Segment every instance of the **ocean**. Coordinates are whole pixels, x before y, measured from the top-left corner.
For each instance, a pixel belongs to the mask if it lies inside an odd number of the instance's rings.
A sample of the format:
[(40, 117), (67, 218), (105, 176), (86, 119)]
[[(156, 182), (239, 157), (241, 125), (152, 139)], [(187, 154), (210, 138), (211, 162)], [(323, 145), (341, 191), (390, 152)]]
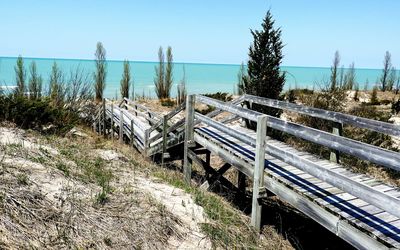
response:
[[(185, 73), (188, 93), (201, 94), (219, 92), (217, 91), (233, 93), (236, 91), (237, 77), (240, 65), (226, 64), (181, 63), (174, 63), (173, 73), (174, 85), (172, 89), (172, 98), (176, 95), (177, 84), (181, 81), (185, 68)], [(282, 66), (281, 70), (287, 72), (286, 79), (285, 89), (302, 88), (317, 89), (329, 80), (330, 72), (330, 68), (324, 67), (310, 67)], [(48, 80), (54, 60), (68, 78), (70, 71), (78, 67), (88, 74), (93, 74), (95, 67), (93, 60), (71, 59), (24, 58), (24, 64), (27, 71), (27, 76), (29, 79), (29, 66), (32, 61), (36, 61), (38, 73), (43, 77), (45, 89), (48, 85)], [(153, 83), (157, 62), (152, 62), (130, 61), (135, 95), (155, 96)], [(107, 62), (107, 71), (105, 96), (109, 98), (114, 98), (119, 95), (119, 86), (123, 70), (123, 61), (111, 60)], [(10, 87), (15, 86), (15, 73), (14, 68), (17, 58), (13, 57), (0, 57), (0, 86), (5, 86)], [(368, 89), (372, 88), (379, 78), (382, 72), (382, 69), (366, 69), (356, 68), (356, 81), (359, 83), (360, 89), (364, 89), (366, 82), (368, 82)]]

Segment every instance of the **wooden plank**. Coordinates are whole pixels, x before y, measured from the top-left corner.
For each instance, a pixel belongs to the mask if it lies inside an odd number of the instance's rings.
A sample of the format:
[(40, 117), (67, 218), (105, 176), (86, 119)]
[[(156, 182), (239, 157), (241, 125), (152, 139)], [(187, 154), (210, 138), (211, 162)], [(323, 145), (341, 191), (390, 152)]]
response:
[(102, 103), (102, 107), (103, 123), (103, 135), (105, 139), (107, 135), (106, 130), (106, 111), (105, 104), (105, 100), (103, 97)]
[[(321, 167), (313, 162), (305, 159), (294, 154), (290, 153), (268, 143), (267, 144), (266, 151), (271, 155), (308, 173), (332, 185), (353, 195), (361, 198), (382, 209), (400, 217), (400, 211), (398, 208), (400, 205), (400, 200), (396, 198), (387, 195), (374, 189), (363, 183), (356, 182), (337, 172)], [(231, 136), (254, 145), (254, 139), (247, 136), (237, 131), (232, 131), (225, 125), (220, 123), (207, 121), (207, 118), (202, 120), (210, 123), (208, 124), (217, 124), (218, 127), (222, 132), (227, 133)]]
[(400, 136), (400, 126), (385, 122), (378, 121), (337, 112), (299, 105), (292, 103), (286, 102), (260, 97), (249, 95), (245, 95), (245, 100), (249, 101), (250, 100), (255, 103), (267, 106), (276, 108), (283, 109), (315, 117), (324, 119), (329, 120), (340, 123), (349, 124), (354, 126), (371, 130), (382, 133), (396, 136)]
[(161, 155), (162, 161), (162, 165), (164, 165), (164, 159), (167, 148), (167, 139), (168, 141), (167, 134), (168, 122), (168, 118), (167, 116), (163, 116), (163, 121), (162, 138), (163, 138), (162, 145), (162, 157)]
[(186, 183), (190, 185), (191, 183), (191, 166), (189, 162), (188, 156), (188, 152), (189, 148), (193, 142), (194, 140), (194, 114), (195, 96), (193, 95), (189, 95), (187, 96), (186, 105), (186, 120), (185, 133), (184, 154), (184, 163), (183, 170)]
[(119, 134), (119, 142), (122, 143), (123, 143), (123, 131), (124, 121), (122, 109), (120, 109), (120, 122), (119, 127), (120, 125)]
[(111, 104), (111, 138), (113, 142), (114, 140), (114, 106), (112, 102)]
[(255, 166), (253, 181), (252, 209), (251, 216), (251, 225), (256, 228), (257, 231), (260, 231), (261, 227), (261, 215), (262, 205), (260, 202), (260, 192), (263, 188), (264, 178), (265, 154), (265, 148), (268, 116), (264, 115), (258, 117), (257, 126), (257, 132), (255, 160)]
[[(343, 124), (341, 123), (335, 122), (333, 125), (332, 133), (335, 135), (340, 136), (342, 136), (343, 132)], [(333, 150), (335, 151), (331, 151), (330, 157), (330, 161), (335, 163), (339, 163), (339, 151), (337, 150)]]
[[(385, 249), (386, 246), (359, 230), (350, 225), (346, 225), (345, 229), (341, 228), (339, 232), (337, 229), (340, 221), (339, 218), (331, 214), (325, 209), (320, 207), (316, 204), (292, 190), (288, 188), (276, 180), (266, 176), (265, 179), (265, 185), (267, 189), (274, 193), (283, 200), (289, 203), (326, 228), (336, 234), (341, 234), (339, 236), (355, 246), (373, 249)], [(232, 162), (237, 169), (248, 176), (252, 176), (252, 166), (236, 157), (234, 157), (227, 151), (220, 148), (207, 139), (196, 133), (195, 138), (196, 142), (204, 146), (211, 151), (224, 159), (224, 160)], [(345, 234), (345, 230), (349, 232), (350, 236)]]

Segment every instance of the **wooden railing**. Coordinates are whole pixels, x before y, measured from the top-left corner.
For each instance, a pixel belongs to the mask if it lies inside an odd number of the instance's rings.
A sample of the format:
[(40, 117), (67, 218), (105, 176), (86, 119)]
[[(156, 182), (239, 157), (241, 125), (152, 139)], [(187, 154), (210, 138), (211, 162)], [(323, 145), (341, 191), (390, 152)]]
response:
[[(259, 229), (260, 217), (260, 206), (258, 202), (263, 185), (264, 158), (266, 153), (280, 160), (296, 167), (313, 176), (400, 218), (400, 199), (374, 189), (369, 186), (351, 179), (339, 173), (323, 167), (311, 161), (272, 145), (266, 139), (266, 133), (267, 127), (275, 129), (323, 146), (375, 163), (381, 166), (400, 171), (400, 154), (396, 152), (374, 146), (298, 124), (286, 121), (235, 105), (225, 103), (214, 99), (199, 95), (188, 96), (186, 114), (184, 170), (186, 180), (190, 181), (191, 168), (187, 158), (187, 151), (193, 141), (194, 124), (200, 122), (223, 132), (255, 148), (255, 159), (253, 177), (253, 197), (252, 224)], [(250, 101), (263, 105), (280, 108), (338, 122), (347, 123), (356, 126), (376, 131), (389, 133), (393, 135), (397, 135), (399, 128), (394, 125), (357, 117), (331, 112), (322, 113), (319, 109), (301, 108), (297, 105), (293, 105), (273, 100), (245, 96), (243, 100)], [(257, 123), (257, 137), (255, 138), (232, 129), (223, 123), (211, 119), (194, 111), (195, 102), (206, 104)]]

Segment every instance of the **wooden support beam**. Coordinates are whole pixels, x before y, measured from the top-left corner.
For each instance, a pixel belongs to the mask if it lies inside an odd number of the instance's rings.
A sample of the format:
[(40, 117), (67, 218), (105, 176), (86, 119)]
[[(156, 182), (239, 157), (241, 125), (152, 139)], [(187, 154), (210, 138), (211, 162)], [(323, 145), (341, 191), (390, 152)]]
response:
[(184, 152), (184, 162), (183, 169), (185, 181), (190, 185), (191, 181), (191, 174), (192, 170), (191, 168), (191, 164), (189, 163), (188, 154), (189, 147), (193, 145), (194, 141), (194, 111), (195, 99), (195, 95), (188, 95), (186, 101), (186, 118), (185, 131)]
[[(212, 174), (212, 176), (207, 178), (207, 180), (199, 187), (205, 190), (211, 188), (220, 180), (224, 173), (232, 167), (233, 166), (228, 163), (226, 163), (221, 167), (218, 170)], [(211, 168), (211, 167), (209, 164), (208, 166)], [(209, 171), (206, 172), (209, 173)]]
[(119, 142), (122, 143), (123, 143), (123, 124), (124, 126), (123, 121), (123, 111), (121, 107), (120, 110), (120, 123), (119, 128), (120, 126), (119, 133)]
[(238, 188), (241, 193), (245, 193), (246, 189), (246, 175), (241, 172), (242, 171), (237, 171), (237, 178), (238, 176), (237, 182)]
[(107, 134), (106, 131), (106, 107), (105, 103), (106, 103), (105, 99), (103, 97), (102, 103), (102, 107), (103, 123), (103, 135), (105, 139)]
[[(343, 124), (338, 122), (334, 122), (332, 132), (335, 135), (342, 136), (343, 134)], [(335, 163), (339, 163), (339, 154), (340, 154), (338, 150), (332, 150), (330, 154), (330, 161)]]
[[(197, 164), (205, 169), (205, 171), (210, 173), (212, 175), (218, 176), (216, 175), (218, 175), (217, 171), (210, 166), (206, 164), (206, 162), (198, 157), (196, 155), (193, 151), (189, 149), (188, 152), (188, 156), (191, 161), (192, 159), (194, 163)], [(231, 183), (231, 182), (221, 175), (220, 175), (218, 180), (222, 185), (235, 192), (239, 192), (239, 191), (235, 185)], [(228, 166), (222, 166), (225, 168)], [(233, 166), (231, 165), (229, 164), (229, 166)]]
[(261, 214), (262, 206), (259, 200), (260, 196), (260, 192), (263, 186), (264, 182), (265, 151), (266, 141), (267, 124), (268, 116), (264, 115), (260, 115), (257, 120), (257, 136), (256, 141), (255, 162), (253, 182), (253, 193), (252, 206), (251, 221), (251, 225), (259, 232), (261, 228)]
[(165, 114), (163, 117), (162, 124), (163, 124), (162, 135), (163, 140), (162, 143), (162, 154), (161, 158), (162, 162), (162, 165), (164, 165), (164, 158), (167, 148), (167, 141), (168, 137), (167, 136), (168, 122), (168, 118)]
[(112, 102), (111, 104), (111, 138), (113, 142), (114, 140), (114, 106)]

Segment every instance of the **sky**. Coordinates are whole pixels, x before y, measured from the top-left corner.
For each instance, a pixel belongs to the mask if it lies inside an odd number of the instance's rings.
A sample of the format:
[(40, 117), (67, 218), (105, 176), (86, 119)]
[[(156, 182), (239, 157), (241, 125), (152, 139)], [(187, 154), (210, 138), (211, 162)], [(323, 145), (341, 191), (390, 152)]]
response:
[(97, 41), (102, 41), (107, 51), (107, 58), (117, 60), (156, 61), (158, 46), (172, 46), (175, 61), (182, 62), (236, 64), (247, 61), (248, 48), (252, 41), (250, 29), (259, 29), (266, 12), (270, 9), (276, 21), (275, 26), (282, 28), (282, 38), (285, 45), (283, 66), (330, 66), (335, 51), (339, 50), (344, 66), (354, 61), (356, 66), (362, 68), (381, 68), (385, 51), (391, 51), (393, 65), (400, 69), (400, 0), (321, 0), (317, 1), (307, 0), (144, 0), (108, 0), (20, 0), (18, 1), (0, 1), (0, 56), (15, 56), (51, 58), (69, 58), (92, 59)]

